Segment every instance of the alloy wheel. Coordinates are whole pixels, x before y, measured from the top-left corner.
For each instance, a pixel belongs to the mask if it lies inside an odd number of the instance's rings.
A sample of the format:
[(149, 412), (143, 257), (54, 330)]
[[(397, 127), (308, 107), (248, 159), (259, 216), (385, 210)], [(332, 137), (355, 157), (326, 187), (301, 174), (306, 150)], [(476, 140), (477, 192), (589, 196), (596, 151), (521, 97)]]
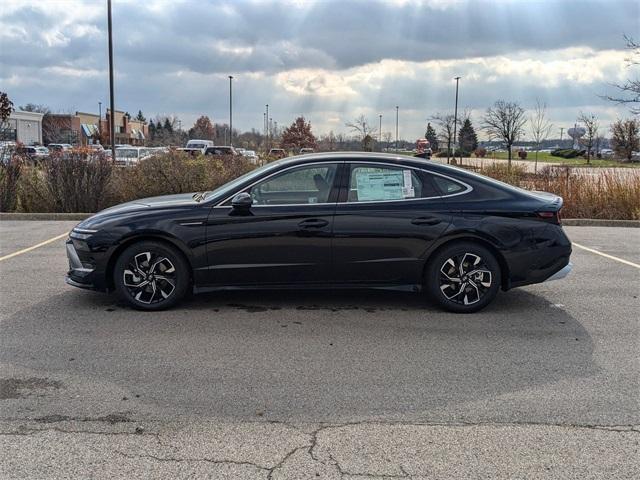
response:
[(135, 255), (127, 265), (123, 272), (123, 283), (126, 288), (132, 297), (139, 302), (146, 304), (156, 304), (164, 301), (170, 297), (176, 288), (176, 269), (172, 262), (165, 256), (159, 255), (153, 252), (147, 251)]
[(450, 301), (462, 305), (472, 305), (480, 301), (490, 288), (492, 283), (492, 273), (482, 258), (475, 254), (469, 252), (453, 256), (447, 259), (440, 268), (440, 274), (439, 278), (441, 293)]

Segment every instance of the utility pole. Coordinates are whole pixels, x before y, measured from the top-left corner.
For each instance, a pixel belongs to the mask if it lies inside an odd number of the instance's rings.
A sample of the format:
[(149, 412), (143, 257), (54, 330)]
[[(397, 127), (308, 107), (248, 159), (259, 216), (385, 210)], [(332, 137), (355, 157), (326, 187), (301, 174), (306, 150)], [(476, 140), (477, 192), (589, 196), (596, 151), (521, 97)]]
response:
[(102, 131), (101, 127), (102, 111), (101, 109), (102, 103), (101, 101), (98, 102), (99, 106), (99, 114), (98, 131), (100, 139), (100, 143), (102, 143)]
[[(563, 136), (564, 127), (560, 127), (560, 141), (562, 144)], [(560, 146), (561, 147), (562, 147), (561, 143)]]
[(382, 114), (379, 114), (379, 141), (380, 149), (382, 149)]
[(458, 88), (460, 76), (456, 77), (455, 76), (456, 84), (455, 107), (454, 114), (454, 127), (453, 148), (453, 156), (455, 160), (455, 149), (457, 138), (457, 119), (458, 97)]
[(266, 118), (265, 116), (266, 122), (266, 144), (267, 154), (270, 148), (269, 129), (269, 106), (270, 105), (266, 104)]
[(233, 147), (233, 137), (232, 116), (232, 84), (233, 76), (229, 75), (229, 118), (230, 120), (229, 125), (230, 137), (230, 141), (229, 145)]
[(112, 25), (112, 11), (111, 0), (107, 0), (108, 26), (108, 48), (109, 70), (110, 94), (110, 115), (109, 120), (110, 138), (112, 154), (112, 161), (116, 161), (115, 132), (115, 111), (114, 88), (113, 56)]
[(395, 148), (396, 154), (398, 151), (398, 137), (399, 127), (398, 129), (399, 121), (398, 123), (399, 117), (399, 106), (396, 106), (396, 123)]

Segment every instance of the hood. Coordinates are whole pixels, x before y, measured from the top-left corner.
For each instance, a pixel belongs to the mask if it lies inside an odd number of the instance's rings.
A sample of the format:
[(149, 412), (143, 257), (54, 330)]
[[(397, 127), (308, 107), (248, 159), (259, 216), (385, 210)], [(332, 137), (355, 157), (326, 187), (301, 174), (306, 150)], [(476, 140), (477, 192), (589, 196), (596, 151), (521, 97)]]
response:
[(194, 193), (179, 194), (151, 197), (139, 199), (110, 207), (99, 212), (82, 222), (77, 226), (83, 228), (89, 228), (106, 219), (121, 214), (133, 214), (137, 212), (147, 212), (154, 209), (158, 209), (185, 206), (194, 206), (199, 203), (193, 199)]

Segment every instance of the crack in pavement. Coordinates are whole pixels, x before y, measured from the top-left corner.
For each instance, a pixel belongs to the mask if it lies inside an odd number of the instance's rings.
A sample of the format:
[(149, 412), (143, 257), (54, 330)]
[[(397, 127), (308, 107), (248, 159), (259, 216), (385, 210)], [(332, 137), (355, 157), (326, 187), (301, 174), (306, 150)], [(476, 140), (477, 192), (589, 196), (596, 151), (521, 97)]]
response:
[[(563, 429), (578, 429), (639, 434), (640, 424), (621, 425), (569, 424), (532, 422), (397, 422), (363, 421), (338, 423), (315, 423), (316, 428), (303, 430), (304, 424), (297, 425), (281, 421), (258, 421), (249, 423), (258, 425), (262, 424), (287, 427), (297, 431), (307, 437), (307, 441), (286, 452), (281, 459), (271, 465), (225, 458), (193, 457), (183, 457), (177, 454), (179, 447), (166, 438), (168, 433), (145, 431), (139, 426), (133, 431), (107, 431), (76, 429), (67, 429), (59, 427), (32, 428), (22, 425), (18, 426), (18, 431), (4, 432), (0, 431), (0, 436), (30, 436), (52, 431), (61, 434), (81, 434), (92, 435), (153, 437), (159, 448), (173, 450), (174, 454), (167, 456), (150, 453), (132, 454), (117, 448), (112, 451), (128, 459), (147, 459), (160, 462), (201, 462), (217, 465), (234, 465), (244, 467), (250, 467), (265, 473), (268, 480), (272, 480), (277, 472), (284, 469), (295, 454), (304, 450), (312, 461), (335, 470), (340, 477), (350, 476), (370, 478), (406, 479), (411, 477), (403, 465), (398, 465), (399, 474), (380, 474), (369, 471), (360, 472), (347, 470), (332, 454), (328, 447), (320, 453), (318, 450), (323, 447), (320, 435), (327, 431), (352, 427), (392, 427), (396, 426), (417, 427), (441, 427), (448, 428), (487, 427), (551, 427)], [(104, 422), (104, 416), (91, 420), (87, 416), (71, 420), (66, 418), (57, 421)], [(139, 422), (127, 419), (127, 422)]]

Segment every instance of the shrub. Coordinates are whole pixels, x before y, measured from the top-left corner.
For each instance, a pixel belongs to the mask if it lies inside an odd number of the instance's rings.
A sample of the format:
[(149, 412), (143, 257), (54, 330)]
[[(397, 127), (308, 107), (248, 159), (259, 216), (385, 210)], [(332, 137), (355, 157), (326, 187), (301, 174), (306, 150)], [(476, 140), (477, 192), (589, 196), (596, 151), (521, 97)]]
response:
[(200, 191), (211, 190), (251, 170), (253, 166), (243, 157), (217, 156), (203, 156), (193, 157), (181, 151), (172, 150), (165, 154), (150, 157), (129, 168), (117, 169), (113, 181), (114, 195), (122, 202), (144, 197)]
[(20, 156), (11, 154), (8, 150), (2, 149), (0, 152), (0, 212), (6, 212), (15, 210), (17, 203), (17, 195), (19, 184), (24, 162)]
[(103, 155), (96, 154), (88, 155), (83, 153), (77, 154), (73, 153), (54, 154), (37, 164), (26, 167), (21, 179), (17, 196), (19, 210), (27, 212), (94, 212), (113, 204), (113, 199), (110, 193), (111, 179), (113, 168), (111, 161)]
[(479, 158), (483, 158), (486, 156), (487, 152), (486, 148), (482, 147), (478, 147), (474, 152), (474, 155)]
[(584, 155), (586, 152), (585, 150), (565, 149), (556, 149), (551, 152), (551, 155), (567, 159), (574, 158)]

